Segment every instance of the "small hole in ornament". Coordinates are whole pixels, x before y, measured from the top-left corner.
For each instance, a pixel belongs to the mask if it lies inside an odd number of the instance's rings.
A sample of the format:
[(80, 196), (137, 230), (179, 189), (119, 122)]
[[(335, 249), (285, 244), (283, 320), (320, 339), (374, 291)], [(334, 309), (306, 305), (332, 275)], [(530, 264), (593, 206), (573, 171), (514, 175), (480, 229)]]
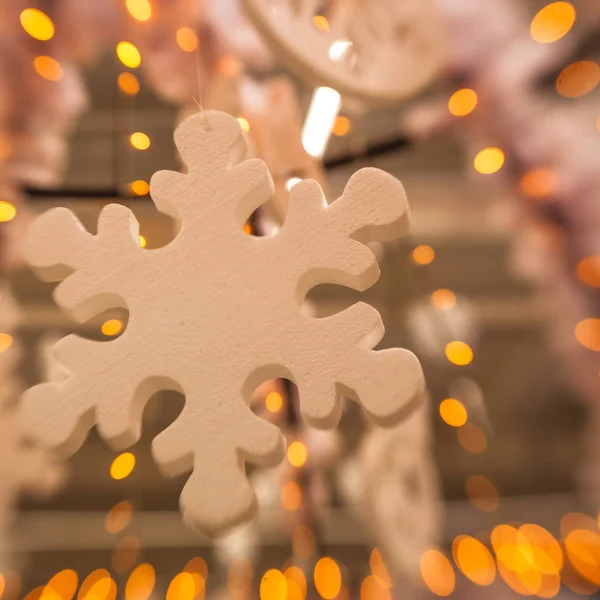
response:
[(276, 234), (279, 229), (279, 227), (269, 215), (260, 207), (250, 216), (244, 225), (243, 230), (245, 234), (255, 237), (269, 237)]

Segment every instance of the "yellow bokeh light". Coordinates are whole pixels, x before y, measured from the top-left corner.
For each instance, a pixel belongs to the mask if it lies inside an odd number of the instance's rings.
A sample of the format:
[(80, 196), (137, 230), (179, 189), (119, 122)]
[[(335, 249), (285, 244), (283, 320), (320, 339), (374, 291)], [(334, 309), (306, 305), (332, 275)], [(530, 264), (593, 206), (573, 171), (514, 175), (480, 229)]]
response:
[(427, 245), (420, 245), (413, 249), (412, 254), (412, 259), (415, 264), (423, 266), (432, 263), (435, 257), (435, 252), (433, 248)]
[(53, 576), (44, 588), (41, 595), (40, 600), (71, 600), (74, 596), (77, 590), (78, 584), (78, 576), (75, 571), (68, 569), (60, 572)]
[(49, 40), (54, 36), (55, 30), (54, 24), (49, 16), (40, 10), (35, 8), (26, 8), (20, 14), (20, 23), (24, 30), (32, 37), (43, 42)]
[(568, 533), (565, 539), (565, 549), (570, 562), (577, 572), (583, 576), (588, 581), (600, 587), (600, 536), (596, 531), (592, 531), (588, 529), (574, 529)]
[(208, 575), (208, 570), (206, 562), (202, 557), (193, 557), (186, 565), (184, 571), (194, 574), (198, 574), (205, 582)]
[(558, 182), (556, 174), (553, 170), (546, 168), (540, 168), (527, 172), (522, 178), (520, 184), (520, 189), (523, 195), (535, 199), (546, 198), (554, 194), (557, 188)]
[[(228, 568), (227, 579), (227, 588), (234, 600), (244, 600), (248, 595), (252, 585), (253, 573), (252, 563), (248, 559), (240, 558), (233, 561)], [(288, 584), (289, 587), (289, 579)]]
[(455, 306), (456, 302), (456, 295), (451, 291), (447, 289), (438, 289), (432, 293), (431, 299), (432, 303), (436, 308), (444, 310), (449, 309)]
[(335, 136), (341, 137), (346, 135), (350, 132), (351, 128), (351, 122), (347, 117), (343, 116), (338, 116), (335, 121), (332, 132)]
[(576, 270), (578, 279), (585, 284), (592, 287), (600, 287), (600, 255), (593, 255), (585, 258), (578, 263)]
[(294, 441), (288, 446), (287, 453), (287, 457), (290, 464), (295, 467), (302, 467), (306, 463), (308, 455), (308, 451), (306, 445), (299, 441)]
[(0, 597), (1, 599), (3, 595), (6, 587), (5, 579), (3, 575), (1, 573), (0, 575)]
[(387, 588), (392, 588), (393, 583), (388, 570), (379, 550), (375, 547), (370, 554), (370, 566), (372, 574), (378, 581), (382, 585)]
[(176, 33), (176, 41), (180, 49), (186, 52), (191, 53), (197, 50), (199, 43), (198, 35), (191, 27), (183, 26), (178, 29)]
[(596, 318), (589, 318), (578, 323), (575, 328), (575, 336), (578, 342), (583, 346), (588, 349), (596, 352), (600, 352), (600, 319)]
[(242, 117), (238, 117), (237, 120), (240, 125), (240, 126), (245, 133), (249, 133), (251, 129), (250, 124), (246, 118)]
[(468, 536), (459, 536), (454, 540), (452, 548), (454, 558), (457, 565), (461, 572), (470, 580), (479, 585), (486, 586), (490, 585), (494, 582), (496, 575), (496, 568), (494, 560), (491, 554), (484, 544), (472, 537)]
[(476, 156), (474, 160), (474, 167), (477, 172), (488, 175), (498, 172), (503, 167), (505, 160), (504, 152), (500, 149), (495, 147), (489, 147), (481, 150)]
[(13, 338), (10, 334), (4, 333), (0, 333), (0, 353), (4, 352), (7, 350), (12, 346), (13, 342)]
[(139, 240), (141, 248), (146, 248), (147, 244), (147, 240), (143, 235), (139, 235)]
[(40, 600), (42, 594), (44, 590), (44, 586), (39, 586), (35, 588), (24, 597), (23, 600)]
[(132, 68), (136, 68), (140, 66), (142, 60), (141, 55), (137, 47), (130, 42), (122, 41), (117, 44), (116, 49), (116, 53), (120, 61), (127, 67)]
[(104, 525), (105, 529), (108, 533), (115, 534), (124, 530), (130, 524), (133, 513), (133, 508), (131, 504), (125, 500), (114, 505), (106, 515)]
[(459, 366), (465, 366), (471, 363), (473, 359), (473, 352), (470, 346), (464, 342), (460, 341), (454, 341), (447, 344), (445, 348), (445, 354), (448, 360), (452, 363)]
[(302, 502), (302, 491), (299, 485), (294, 481), (288, 481), (282, 486), (281, 493), (281, 502), (284, 508), (289, 511), (294, 511), (298, 509)]
[(101, 330), (102, 334), (106, 336), (111, 337), (116, 335), (121, 332), (123, 328), (123, 324), (120, 320), (116, 319), (110, 319), (103, 323)]
[(146, 21), (150, 19), (152, 15), (152, 8), (150, 2), (147, 0), (126, 0), (126, 7), (128, 11), (132, 17), (139, 21)]
[(465, 88), (457, 91), (451, 96), (448, 102), (448, 111), (454, 116), (463, 117), (474, 111), (478, 103), (478, 97), (475, 91), (469, 88)]
[(306, 578), (302, 569), (297, 566), (291, 566), (284, 570), (284, 575), (286, 579), (288, 587), (288, 597), (290, 596), (289, 591), (291, 588), (296, 587), (299, 592), (301, 600), (305, 598), (307, 590), (307, 583)]
[(294, 526), (292, 533), (292, 548), (295, 555), (301, 559), (307, 560), (314, 555), (316, 545), (315, 536), (312, 530), (307, 525), (299, 524)]
[(595, 62), (588, 60), (573, 63), (564, 68), (558, 76), (556, 82), (556, 89), (559, 94), (566, 98), (577, 98), (585, 95), (594, 90), (600, 81), (600, 66)]
[(37, 73), (42, 77), (50, 81), (59, 81), (63, 76), (64, 72), (60, 62), (49, 56), (37, 56), (34, 60), (34, 67)]
[(468, 417), (468, 413), (462, 402), (453, 398), (447, 398), (440, 403), (439, 412), (441, 417), (445, 423), (453, 427), (462, 427), (467, 421)]
[(123, 72), (119, 74), (117, 81), (119, 88), (123, 93), (131, 96), (135, 95), (139, 92), (140, 88), (140, 83), (138, 78), (132, 73), (127, 72)]
[(104, 569), (97, 569), (88, 575), (82, 584), (76, 600), (115, 600), (116, 596), (116, 586), (108, 571)]
[(487, 437), (480, 427), (471, 423), (466, 423), (465, 425), (457, 430), (457, 439), (460, 445), (467, 451), (474, 454), (481, 454), (487, 449)]
[(557, 41), (566, 35), (572, 28), (576, 19), (576, 11), (573, 5), (569, 2), (560, 1), (551, 3), (543, 8), (536, 14), (531, 23), (530, 30), (531, 36), (536, 42), (543, 43), (552, 43)]
[(148, 600), (152, 593), (155, 583), (155, 571), (152, 565), (145, 563), (136, 567), (129, 577), (125, 589), (125, 600)]
[(116, 480), (121, 480), (129, 476), (134, 469), (136, 460), (134, 454), (129, 452), (125, 452), (116, 457), (111, 464), (110, 469), (110, 476)]
[(166, 600), (194, 600), (196, 593), (196, 585), (193, 576), (189, 573), (185, 572), (181, 572), (173, 578), (169, 585), (166, 596)]
[(17, 210), (14, 204), (8, 201), (0, 200), (0, 223), (12, 221), (17, 215)]
[(129, 139), (131, 146), (138, 150), (144, 150), (148, 149), (151, 145), (151, 141), (149, 136), (142, 132), (135, 132), (130, 135)]
[(287, 596), (287, 582), (285, 576), (278, 569), (271, 569), (266, 572), (263, 577), (260, 584), (260, 600), (286, 600)]
[(447, 557), (439, 551), (435, 549), (429, 549), (422, 554), (420, 558), (420, 570), (422, 578), (427, 587), (436, 595), (444, 597), (449, 595), (454, 591), (456, 580), (455, 574), (451, 564)]
[(493, 512), (498, 509), (500, 501), (498, 492), (495, 485), (486, 477), (479, 475), (473, 475), (466, 480), (465, 489), (468, 498), (475, 507), (484, 512)]
[(268, 411), (272, 413), (276, 413), (280, 411), (283, 405), (283, 399), (281, 395), (277, 392), (271, 392), (266, 396), (265, 401), (265, 406)]
[(150, 188), (149, 183), (144, 180), (134, 180), (130, 185), (130, 189), (133, 194), (139, 196), (143, 196), (149, 194)]
[(329, 31), (330, 26), (329, 23), (328, 19), (323, 15), (315, 15), (313, 18), (313, 22), (315, 26), (319, 29), (323, 31)]
[(334, 600), (338, 595), (340, 591), (342, 582), (341, 571), (336, 561), (329, 557), (321, 557), (318, 561), (314, 569), (314, 584), (320, 596), (326, 600)]
[(518, 529), (517, 536), (517, 542), (520, 551), (525, 557), (530, 566), (536, 569), (545, 575), (558, 575), (561, 571), (563, 567), (564, 561), (563, 553), (559, 543), (547, 530), (536, 524), (525, 524)]
[(243, 230), (245, 234), (249, 235), (253, 235), (253, 227), (251, 222), (249, 221), (245, 223)]
[(373, 575), (369, 575), (362, 581), (360, 591), (360, 600), (391, 600), (391, 594), (389, 589), (385, 586), (382, 583), (378, 578)]

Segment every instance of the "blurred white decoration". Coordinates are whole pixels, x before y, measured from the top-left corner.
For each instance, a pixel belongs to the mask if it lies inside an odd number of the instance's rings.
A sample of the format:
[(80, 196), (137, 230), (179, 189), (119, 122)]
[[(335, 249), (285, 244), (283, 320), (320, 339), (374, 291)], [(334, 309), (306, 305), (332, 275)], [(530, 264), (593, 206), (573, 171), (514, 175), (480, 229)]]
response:
[(334, 3), (329, 14), (321, 15), (317, 12), (320, 4), (317, 0), (241, 0), (249, 16), (271, 47), (273, 54), (279, 58), (290, 68), (313, 85), (334, 88), (343, 95), (372, 104), (396, 103), (419, 92), (433, 80), (443, 66), (445, 50), (443, 28), (432, 0), (350, 0)]
[(419, 559), (424, 550), (438, 542), (442, 532), (443, 522), (438, 478), (430, 447), (431, 442), (428, 404), (424, 403), (405, 422), (390, 430), (374, 428), (365, 436), (359, 455), (362, 478), (362, 498), (366, 511), (366, 522), (374, 531), (380, 548), (397, 584), (411, 584), (419, 580), (420, 574)]
[(311, 156), (319, 159), (323, 157), (337, 117), (341, 106), (341, 95), (335, 90), (328, 87), (319, 87), (314, 92), (303, 129), (302, 140), (303, 146), (306, 152)]
[(258, 543), (260, 534), (256, 520), (247, 525), (215, 540), (214, 550), (217, 559), (221, 566), (225, 568), (239, 560), (244, 559), (254, 562), (257, 557), (258, 549)]
[(430, 297), (419, 300), (409, 307), (407, 314), (407, 328), (418, 352), (426, 355), (433, 360), (445, 360), (445, 346), (452, 341), (462, 341), (473, 347), (478, 339), (479, 329), (472, 305), (465, 297), (457, 296), (456, 301), (452, 306), (441, 308), (436, 307), (431, 301)]

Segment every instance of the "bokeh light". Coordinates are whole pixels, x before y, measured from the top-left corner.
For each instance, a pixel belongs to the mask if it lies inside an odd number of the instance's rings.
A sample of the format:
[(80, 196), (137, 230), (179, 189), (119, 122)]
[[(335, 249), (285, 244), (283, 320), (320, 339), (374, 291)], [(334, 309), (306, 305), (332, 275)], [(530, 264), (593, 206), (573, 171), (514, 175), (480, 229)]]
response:
[(145, 133), (141, 132), (134, 132), (129, 136), (130, 143), (132, 147), (138, 150), (144, 150), (148, 149), (151, 145), (151, 141), (149, 136)]
[(205, 560), (201, 557), (193, 557), (186, 565), (184, 571), (193, 574), (198, 574), (202, 579), (205, 582), (208, 576), (208, 568)]
[(196, 51), (198, 47), (199, 43), (198, 35), (196, 33), (192, 28), (185, 26), (178, 28), (176, 35), (176, 39), (177, 43), (181, 50), (190, 53)]
[(473, 359), (473, 352), (471, 348), (467, 343), (460, 341), (452, 341), (445, 346), (445, 355), (450, 362), (458, 366), (465, 366), (471, 363)]
[(147, 239), (143, 235), (139, 235), (139, 239), (140, 247), (142, 248), (146, 248), (147, 246)]
[(340, 137), (347, 135), (351, 129), (351, 123), (348, 117), (342, 116), (337, 116), (332, 131), (333, 135)]
[(474, 454), (482, 454), (487, 448), (487, 437), (481, 428), (474, 424), (470, 423), (466, 423), (463, 427), (457, 429), (457, 439), (460, 445), (467, 451)]
[(131, 16), (135, 19), (139, 21), (146, 21), (150, 19), (152, 15), (152, 8), (149, 0), (126, 0), (126, 7)]
[(559, 94), (566, 98), (577, 98), (585, 95), (594, 90), (600, 81), (600, 66), (595, 62), (588, 60), (573, 63), (564, 68), (558, 76), (556, 82), (556, 89)]
[(378, 578), (373, 575), (369, 575), (362, 581), (360, 591), (360, 600), (391, 600), (391, 594), (389, 589), (385, 586), (382, 583)]
[(496, 568), (494, 560), (490, 552), (482, 542), (470, 536), (459, 536), (454, 540), (452, 548), (454, 559), (460, 571), (469, 579), (478, 585), (487, 586), (494, 582), (496, 575)]
[(71, 600), (75, 595), (78, 585), (78, 574), (73, 570), (67, 569), (59, 572), (53, 576), (44, 588), (40, 598), (43, 600)]
[(382, 585), (387, 588), (392, 588), (392, 580), (386, 565), (378, 548), (374, 548), (371, 553), (370, 558), (370, 566), (372, 574), (378, 581)]
[(260, 600), (286, 600), (287, 596), (287, 582), (285, 577), (282, 572), (276, 569), (270, 569), (264, 574), (260, 584)]
[(123, 72), (119, 74), (117, 81), (120, 90), (125, 94), (132, 96), (136, 95), (140, 89), (140, 84), (139, 80), (135, 74), (128, 72)]
[(54, 24), (49, 16), (41, 10), (34, 8), (25, 8), (20, 14), (20, 23), (24, 30), (32, 37), (37, 40), (44, 41), (50, 40), (54, 36), (55, 30)]
[(475, 91), (468, 88), (464, 88), (453, 93), (448, 102), (448, 111), (454, 116), (463, 117), (473, 112), (478, 104), (478, 97)]
[(76, 600), (115, 600), (116, 596), (116, 584), (112, 579), (109, 572), (104, 569), (97, 569), (88, 575), (82, 584)]
[(193, 576), (189, 573), (185, 572), (181, 572), (172, 579), (169, 585), (166, 596), (166, 600), (193, 600), (196, 596), (196, 587)]
[(600, 287), (600, 255), (595, 255), (593, 256), (588, 256), (579, 262), (576, 269), (578, 279), (585, 284), (592, 287)]
[(117, 57), (127, 68), (136, 68), (140, 66), (142, 60), (141, 55), (137, 47), (133, 43), (125, 41), (117, 43), (116, 50)]
[(148, 600), (152, 593), (155, 583), (155, 571), (151, 564), (145, 563), (136, 567), (130, 575), (127, 581), (125, 589), (125, 600)]
[(12, 346), (13, 342), (13, 338), (10, 334), (4, 333), (0, 333), (0, 353), (5, 351), (7, 350)]
[(462, 402), (453, 398), (447, 398), (440, 403), (439, 412), (441, 417), (445, 423), (453, 427), (462, 427), (467, 421), (468, 417), (468, 413)]
[(557, 177), (555, 173), (552, 169), (544, 168), (540, 168), (527, 172), (522, 178), (520, 184), (520, 189), (523, 195), (528, 197), (537, 199), (546, 198), (552, 196), (556, 191), (558, 183)]
[(123, 324), (120, 320), (116, 319), (111, 319), (104, 322), (101, 328), (102, 334), (108, 337), (112, 337), (120, 333), (123, 328)]
[(34, 67), (36, 71), (40, 76), (49, 81), (58, 81), (62, 79), (64, 72), (60, 63), (55, 59), (49, 56), (41, 55), (43, 56), (37, 56), (34, 60)]
[(289, 511), (295, 511), (301, 506), (302, 500), (302, 491), (299, 485), (294, 481), (288, 481), (281, 487), (281, 503), (284, 508)]
[(449, 596), (455, 590), (456, 579), (454, 571), (450, 562), (447, 557), (438, 550), (434, 549), (428, 549), (420, 556), (420, 570), (422, 578), (426, 586), (435, 594), (442, 597)]
[(498, 172), (503, 167), (505, 160), (504, 152), (501, 149), (494, 147), (483, 148), (475, 157), (474, 162), (474, 167), (477, 172), (488, 175)]
[(342, 583), (341, 571), (336, 561), (329, 557), (321, 557), (318, 561), (314, 569), (314, 584), (320, 596), (326, 600), (334, 600), (338, 595), (340, 591)]
[(600, 352), (600, 319), (596, 318), (589, 318), (578, 323), (575, 328), (575, 337), (580, 344), (586, 348), (593, 351)]
[(536, 14), (531, 23), (530, 32), (533, 39), (538, 42), (546, 44), (556, 42), (565, 36), (572, 28), (576, 19), (576, 11), (573, 5), (569, 2), (559, 1), (561, 2), (553, 2), (544, 7)]
[(289, 445), (287, 451), (287, 456), (289, 463), (293, 466), (298, 468), (304, 466), (307, 460), (308, 456), (308, 450), (305, 444), (300, 441), (296, 440)]
[(565, 538), (565, 547), (567, 555), (572, 566), (588, 581), (597, 586), (600, 586), (600, 534), (596, 531), (588, 529), (574, 529), (569, 532)]
[(433, 248), (427, 245), (419, 245), (413, 249), (412, 254), (412, 259), (415, 264), (422, 266), (432, 263), (435, 258), (435, 252)]
[(313, 22), (315, 26), (319, 29), (323, 31), (329, 31), (329, 27), (330, 28), (328, 19), (323, 15), (315, 15), (313, 18)]
[(500, 501), (498, 492), (495, 485), (486, 477), (481, 475), (473, 475), (466, 480), (465, 487), (466, 494), (470, 502), (478, 509), (484, 512), (493, 512), (498, 509)]
[(0, 200), (0, 223), (12, 221), (17, 215), (17, 210), (14, 204), (8, 201)]
[(110, 469), (110, 476), (116, 480), (121, 480), (129, 476), (135, 467), (136, 460), (134, 455), (130, 452), (124, 452), (115, 458), (111, 464)]
[(433, 305), (437, 308), (442, 310), (446, 310), (452, 308), (456, 305), (456, 295), (451, 291), (447, 289), (438, 289), (432, 293), (431, 300)]
[(143, 196), (149, 194), (150, 188), (149, 183), (144, 180), (134, 180), (130, 185), (130, 189), (133, 194), (139, 196)]
[(245, 133), (249, 133), (251, 128), (250, 124), (246, 118), (242, 117), (238, 117), (237, 119), (240, 125), (240, 126)]
[(291, 600), (290, 595), (291, 597), (290, 591), (294, 590), (295, 595), (299, 595), (302, 600), (306, 597), (307, 589), (307, 581), (303, 571), (300, 567), (293, 565), (284, 570), (284, 575), (286, 579), (288, 590), (288, 599)]
[(104, 524), (105, 530), (109, 533), (114, 534), (119, 533), (125, 529), (130, 524), (133, 513), (133, 508), (130, 502), (123, 501), (114, 505), (106, 515)]
[(266, 396), (265, 401), (265, 406), (268, 411), (272, 413), (276, 413), (280, 411), (283, 405), (283, 398), (281, 394), (277, 392), (271, 392)]

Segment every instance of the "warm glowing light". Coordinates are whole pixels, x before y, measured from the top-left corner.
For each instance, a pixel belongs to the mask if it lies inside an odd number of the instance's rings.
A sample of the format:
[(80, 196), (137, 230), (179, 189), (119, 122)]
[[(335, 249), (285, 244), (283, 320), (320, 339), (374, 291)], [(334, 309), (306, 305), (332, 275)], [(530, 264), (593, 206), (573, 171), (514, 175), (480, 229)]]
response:
[(271, 392), (266, 396), (265, 401), (265, 406), (268, 411), (272, 413), (276, 413), (280, 411), (283, 405), (283, 399), (281, 395), (277, 392)]
[(327, 18), (323, 15), (315, 15), (313, 18), (313, 22), (315, 26), (319, 29), (323, 31), (329, 31), (329, 22)]
[(454, 116), (463, 117), (474, 111), (478, 103), (478, 97), (475, 91), (469, 88), (465, 88), (457, 91), (449, 98), (448, 107), (449, 112)]
[(302, 502), (302, 491), (299, 485), (294, 481), (288, 481), (282, 486), (281, 493), (281, 501), (284, 508), (289, 511), (294, 511), (298, 509)]
[(477, 154), (474, 160), (474, 167), (476, 171), (482, 174), (492, 174), (498, 172), (504, 164), (505, 158), (503, 151), (500, 148), (490, 147), (482, 150)]
[(249, 235), (253, 235), (253, 227), (251, 222), (249, 221), (245, 223), (244, 226), (243, 230), (245, 234)]
[(412, 252), (412, 259), (415, 264), (423, 266), (429, 264), (433, 261), (435, 257), (435, 253), (434, 249), (427, 245), (418, 245)]
[(381, 555), (380, 551), (376, 548), (374, 548), (371, 553), (370, 558), (370, 567), (373, 575), (381, 585), (387, 588), (391, 588), (393, 584), (389, 572)]
[(63, 570), (52, 577), (45, 587), (41, 595), (40, 600), (71, 600), (74, 596), (77, 590), (78, 584), (78, 577), (76, 572), (72, 570)]
[(150, 2), (147, 0), (126, 0), (126, 6), (128, 11), (132, 17), (139, 21), (146, 21), (150, 19), (152, 15), (152, 8)]
[(335, 121), (332, 132), (334, 135), (339, 137), (347, 135), (350, 132), (351, 126), (350, 120), (344, 116), (338, 116)]
[(472, 537), (468, 536), (459, 536), (454, 540), (452, 549), (454, 558), (457, 565), (461, 572), (469, 579), (478, 585), (487, 586), (494, 582), (496, 574), (496, 569), (494, 560), (491, 554), (484, 544)]
[(0, 575), (0, 599), (3, 596), (6, 585), (4, 576), (1, 574)]
[(470, 501), (475, 507), (484, 512), (493, 512), (499, 508), (499, 494), (494, 484), (486, 477), (479, 475), (475, 475), (468, 478), (465, 485), (466, 494)]
[(176, 575), (172, 580), (168, 588), (166, 596), (166, 600), (194, 600), (196, 593), (196, 585), (193, 576), (189, 573), (183, 572)]
[(581, 262), (580, 260), (576, 270), (578, 279), (585, 284), (592, 287), (600, 287), (600, 255), (595, 255), (584, 258)]
[(128, 535), (119, 540), (114, 549), (111, 560), (111, 565), (114, 571), (118, 573), (123, 573), (128, 571), (134, 566), (138, 559), (141, 546), (140, 540), (135, 535)]
[(302, 141), (304, 149), (307, 153), (315, 158), (322, 158), (333, 129), (335, 121), (341, 106), (341, 96), (336, 90), (326, 87), (320, 87), (315, 90), (304, 125), (302, 135)]
[(298, 590), (300, 599), (302, 600), (306, 597), (307, 587), (307, 582), (303, 571), (297, 566), (289, 566), (284, 572), (288, 587), (288, 599), (290, 595), (289, 591), (295, 587)]
[(559, 543), (547, 530), (536, 524), (525, 524), (519, 528), (517, 535), (517, 542), (520, 551), (532, 568), (536, 569), (545, 575), (559, 575), (563, 567), (564, 561), (563, 553)]
[(575, 328), (575, 337), (580, 344), (588, 349), (596, 352), (600, 352), (600, 319), (596, 318), (589, 318), (578, 323)]
[(59, 81), (63, 76), (64, 72), (62, 67), (58, 61), (49, 56), (37, 56), (34, 60), (34, 67), (37, 73), (44, 78), (50, 81)]
[(306, 463), (308, 455), (308, 451), (306, 445), (299, 441), (294, 441), (288, 446), (287, 453), (287, 457), (290, 464), (295, 467), (302, 467)]
[(553, 170), (545, 168), (540, 168), (528, 172), (521, 178), (520, 189), (523, 195), (536, 199), (549, 197), (556, 192), (558, 182), (556, 174)]
[(49, 40), (54, 36), (55, 30), (54, 24), (49, 16), (40, 10), (35, 8), (26, 8), (20, 14), (20, 23), (24, 30), (32, 37), (43, 42)]
[(286, 181), (285, 186), (288, 191), (292, 191), (291, 190), (294, 186), (302, 181), (302, 179), (297, 177), (291, 177)]
[(13, 337), (9, 334), (4, 333), (0, 333), (0, 353), (4, 352), (7, 350), (12, 346), (13, 342)]
[[(243, 600), (247, 597), (252, 585), (253, 573), (252, 563), (247, 559), (241, 558), (235, 560), (230, 564), (227, 575), (227, 583), (228, 591), (235, 600)], [(289, 580), (286, 575), (286, 579), (289, 588)]]
[(305, 525), (299, 524), (300, 525), (295, 525), (292, 531), (292, 548), (295, 555), (301, 559), (307, 560), (315, 554), (315, 535), (309, 527)]
[(559, 94), (566, 98), (575, 98), (583, 96), (594, 90), (600, 81), (600, 67), (597, 63), (587, 60), (571, 63), (564, 69), (560, 73), (556, 81), (556, 89)]
[(353, 46), (352, 42), (347, 39), (341, 39), (333, 42), (329, 49), (329, 56), (332, 61), (337, 62), (342, 60), (347, 54)]
[(122, 41), (117, 44), (116, 52), (119, 59), (126, 67), (133, 68), (139, 67), (141, 63), (141, 54), (135, 45), (130, 42)]
[(44, 590), (44, 586), (39, 586), (35, 588), (24, 597), (23, 600), (40, 600), (42, 594)]
[(260, 600), (286, 600), (287, 594), (287, 582), (285, 576), (278, 569), (271, 569), (265, 573), (261, 581), (260, 588)]
[(141, 248), (146, 248), (147, 244), (147, 240), (143, 235), (139, 235), (139, 241)]
[(391, 600), (390, 590), (385, 586), (381, 582), (377, 577), (371, 575), (368, 576), (362, 581), (360, 591), (360, 600)]
[(114, 505), (106, 515), (104, 524), (106, 532), (113, 534), (121, 532), (128, 526), (131, 521), (133, 510), (132, 504), (126, 501), (122, 501)]
[(456, 295), (451, 291), (447, 289), (439, 289), (432, 293), (431, 299), (432, 303), (436, 308), (444, 310), (449, 309), (455, 306), (456, 302)]
[(82, 584), (76, 600), (115, 600), (116, 596), (116, 586), (108, 571), (104, 569), (98, 569), (89, 574)]
[(464, 342), (458, 341), (454, 341), (447, 344), (445, 348), (445, 354), (448, 360), (452, 363), (459, 366), (465, 366), (471, 363), (473, 359), (473, 352), (469, 345)]
[(576, 11), (573, 5), (569, 2), (560, 1), (551, 3), (546, 6), (538, 12), (532, 20), (530, 30), (532, 38), (537, 42), (542, 43), (552, 43), (557, 41), (566, 35), (572, 28), (576, 19)]
[(201, 577), (203, 581), (206, 581), (208, 574), (208, 570), (206, 562), (202, 557), (193, 557), (186, 565), (184, 571), (193, 574), (197, 574)]
[(433, 593), (439, 596), (448, 596), (454, 591), (456, 578), (454, 571), (450, 562), (440, 551), (433, 549), (425, 551), (421, 556), (420, 561), (420, 571), (424, 582)]
[(131, 96), (135, 95), (139, 92), (140, 88), (140, 83), (138, 78), (132, 73), (127, 72), (123, 72), (119, 74), (117, 81), (119, 88), (122, 92), (126, 94)]
[(17, 211), (15, 205), (8, 201), (0, 200), (0, 223), (6, 222), (10, 221), (16, 217)]
[(123, 328), (123, 324), (120, 320), (116, 319), (110, 319), (103, 324), (101, 328), (101, 332), (106, 336), (112, 337), (120, 333)]
[(568, 533), (565, 539), (565, 549), (570, 562), (577, 571), (587, 580), (595, 585), (600, 585), (600, 536), (596, 531), (592, 531), (588, 529), (574, 529)]
[(136, 567), (130, 575), (126, 584), (125, 593), (125, 600), (148, 600), (154, 588), (155, 582), (155, 569), (149, 564), (145, 563)]
[(195, 31), (189, 27), (184, 26), (179, 28), (176, 33), (176, 40), (179, 47), (184, 51), (189, 53), (193, 52), (197, 50), (199, 44), (199, 40), (197, 35)]
[(150, 188), (149, 183), (144, 180), (137, 180), (132, 182), (130, 186), (131, 191), (134, 195), (143, 196), (149, 194)]
[(113, 479), (117, 480), (121, 480), (129, 476), (134, 469), (136, 460), (134, 454), (129, 452), (125, 452), (116, 457), (113, 461), (110, 467), (110, 474)]
[(478, 426), (471, 423), (466, 423), (465, 425), (457, 430), (457, 439), (460, 445), (467, 451), (474, 454), (481, 454), (487, 449), (487, 439), (485, 433)]
[(149, 148), (151, 144), (150, 137), (146, 134), (142, 132), (135, 132), (130, 135), (130, 143), (135, 149), (140, 150), (145, 150)]
[(342, 580), (339, 567), (335, 560), (329, 557), (321, 557), (315, 566), (314, 571), (314, 580), (315, 586), (319, 594), (326, 600), (334, 600), (340, 592)]
[(245, 133), (249, 133), (250, 131), (250, 125), (247, 119), (243, 117), (238, 117), (237, 119), (240, 125), (240, 126)]
[(439, 409), (440, 415), (445, 423), (453, 427), (462, 427), (467, 422), (468, 416), (467, 410), (459, 400), (452, 398), (447, 398), (441, 402)]

